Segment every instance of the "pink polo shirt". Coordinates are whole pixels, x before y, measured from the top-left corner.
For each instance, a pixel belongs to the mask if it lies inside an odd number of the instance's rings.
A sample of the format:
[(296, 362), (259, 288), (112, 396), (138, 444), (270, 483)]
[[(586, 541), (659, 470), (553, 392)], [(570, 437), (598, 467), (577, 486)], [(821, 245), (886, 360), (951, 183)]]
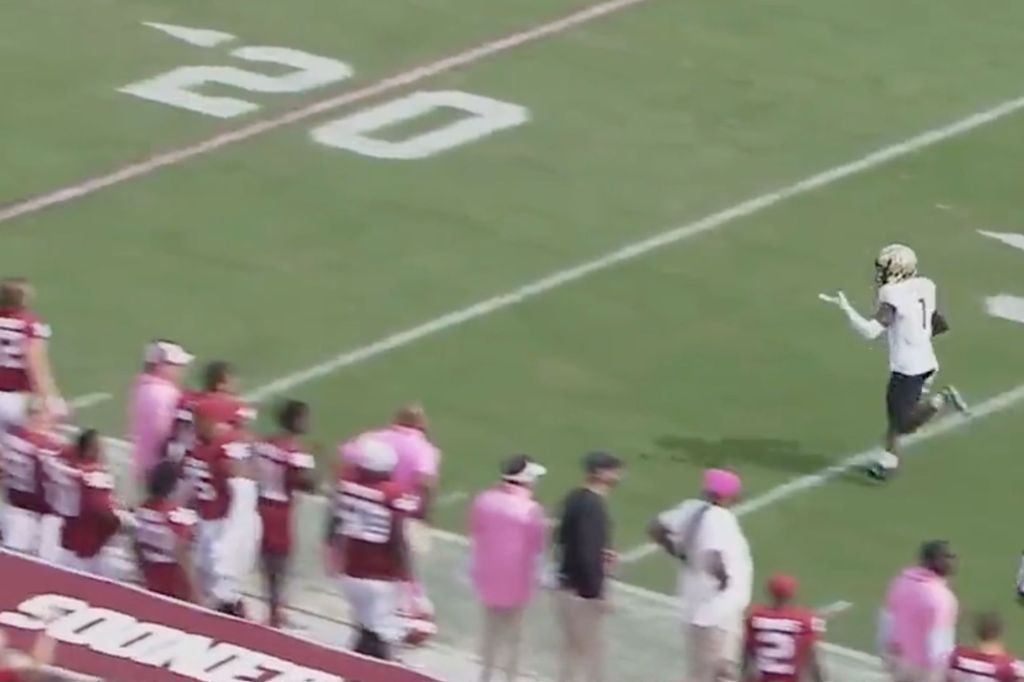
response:
[(144, 482), (149, 471), (163, 457), (163, 450), (170, 435), (174, 422), (176, 409), (182, 390), (173, 382), (150, 373), (142, 373), (136, 379), (132, 392), (129, 419), (137, 476)]
[(423, 486), (425, 482), (438, 477), (441, 455), (440, 450), (433, 445), (422, 430), (398, 425), (392, 425), (385, 428), (365, 433), (343, 444), (340, 448), (340, 454), (343, 461), (349, 463), (355, 463), (359, 457), (355, 444), (360, 438), (372, 438), (385, 442), (395, 450), (398, 460), (392, 479), (404, 488), (415, 490)]
[(480, 601), (489, 608), (522, 608), (531, 600), (537, 584), (539, 561), (545, 549), (545, 515), (542, 506), (533, 499), (531, 491), (521, 486), (504, 483), (478, 494), (471, 508), (469, 520), (471, 555), (470, 576)]
[(943, 577), (925, 568), (916, 566), (905, 569), (891, 583), (886, 597), (883, 617), (886, 622), (883, 627), (882, 644), (886, 653), (919, 670), (926, 671), (944, 665), (955, 646), (955, 629), (958, 612), (958, 601)]

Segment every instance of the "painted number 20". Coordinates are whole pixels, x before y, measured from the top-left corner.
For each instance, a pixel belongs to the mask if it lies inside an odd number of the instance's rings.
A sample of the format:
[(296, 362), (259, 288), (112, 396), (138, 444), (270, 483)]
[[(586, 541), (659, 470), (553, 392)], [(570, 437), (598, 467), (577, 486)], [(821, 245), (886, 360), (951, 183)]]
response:
[[(412, 160), (426, 158), (529, 121), (529, 111), (522, 106), (459, 91), (421, 91), (335, 119), (312, 130), (310, 138), (323, 145), (381, 159)], [(339, 83), (351, 77), (355, 70), (345, 62), (289, 48), (266, 46), (246, 46), (231, 51), (229, 55), (239, 60), (285, 67), (285, 72), (272, 75), (233, 66), (193, 66), (179, 67), (163, 74), (124, 86), (119, 91), (147, 100), (219, 118), (230, 118), (248, 114), (260, 108), (258, 103), (222, 94), (225, 86), (250, 93), (273, 94), (296, 94)], [(464, 115), (437, 128), (412, 134), (401, 139), (384, 139), (373, 135), (389, 127), (409, 122), (445, 108)], [(198, 46), (209, 47), (236, 38), (230, 34), (207, 30), (157, 24), (147, 24), (174, 37)]]

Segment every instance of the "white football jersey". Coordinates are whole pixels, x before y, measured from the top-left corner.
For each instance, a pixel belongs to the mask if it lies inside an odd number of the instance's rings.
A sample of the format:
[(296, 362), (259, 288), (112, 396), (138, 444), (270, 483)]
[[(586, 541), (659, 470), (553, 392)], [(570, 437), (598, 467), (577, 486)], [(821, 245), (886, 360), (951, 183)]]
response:
[(932, 317), (936, 310), (936, 285), (931, 279), (920, 276), (883, 285), (878, 292), (879, 303), (889, 304), (895, 311), (895, 318), (887, 330), (889, 353), (889, 363), (891, 371), (913, 376), (937, 370), (938, 362), (932, 345)]

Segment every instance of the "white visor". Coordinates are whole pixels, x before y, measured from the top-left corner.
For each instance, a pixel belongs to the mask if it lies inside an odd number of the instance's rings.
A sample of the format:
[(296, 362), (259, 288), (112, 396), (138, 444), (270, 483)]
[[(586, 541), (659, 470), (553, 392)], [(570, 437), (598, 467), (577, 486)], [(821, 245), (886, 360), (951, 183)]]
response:
[(525, 484), (529, 484), (533, 483), (539, 478), (547, 473), (547, 468), (534, 462), (528, 462), (524, 468), (520, 472), (513, 474), (507, 474), (502, 477), (504, 481), (512, 483)]

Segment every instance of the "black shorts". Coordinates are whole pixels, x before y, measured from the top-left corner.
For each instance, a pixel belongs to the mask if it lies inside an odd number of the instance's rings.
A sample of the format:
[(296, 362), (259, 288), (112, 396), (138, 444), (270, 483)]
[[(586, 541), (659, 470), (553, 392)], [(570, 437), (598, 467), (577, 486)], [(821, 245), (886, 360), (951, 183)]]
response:
[(920, 401), (925, 387), (929, 379), (935, 374), (934, 370), (920, 375), (907, 375), (896, 372), (891, 373), (887, 387), (886, 396), (886, 406), (888, 418), (889, 429), (897, 433), (906, 434), (913, 430), (911, 417), (914, 410)]

